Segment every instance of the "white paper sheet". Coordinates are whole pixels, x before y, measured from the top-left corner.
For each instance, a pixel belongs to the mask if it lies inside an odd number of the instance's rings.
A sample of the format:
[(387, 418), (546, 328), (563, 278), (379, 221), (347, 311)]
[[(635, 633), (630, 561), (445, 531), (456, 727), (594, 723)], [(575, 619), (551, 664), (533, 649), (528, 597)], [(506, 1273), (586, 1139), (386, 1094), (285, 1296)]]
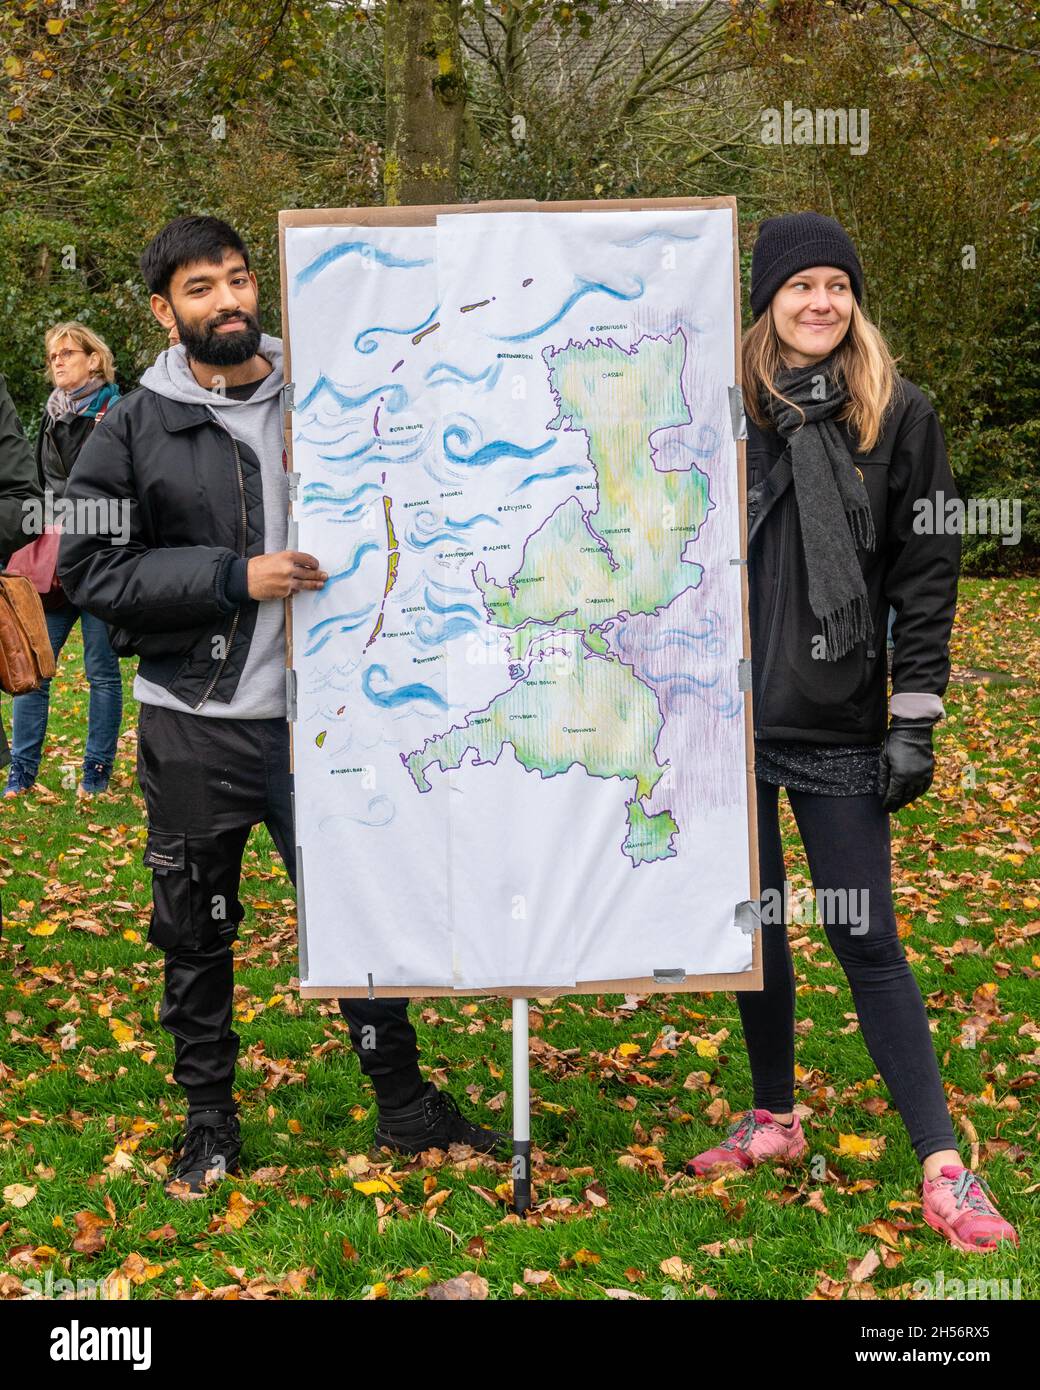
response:
[(749, 970), (752, 940), (734, 924), (734, 906), (750, 897), (743, 708), (736, 672), (742, 645), (736, 451), (728, 412), (734, 348), (731, 212), (727, 210), (448, 214), (427, 228), (287, 227), (288, 322), (295, 393), (293, 444), (299, 548), (315, 553), (332, 577), (322, 592), (296, 598), (293, 623), (298, 709), (294, 730), (297, 836), (301, 854), (306, 986), (519, 987), (638, 977), (673, 968), (693, 974)]

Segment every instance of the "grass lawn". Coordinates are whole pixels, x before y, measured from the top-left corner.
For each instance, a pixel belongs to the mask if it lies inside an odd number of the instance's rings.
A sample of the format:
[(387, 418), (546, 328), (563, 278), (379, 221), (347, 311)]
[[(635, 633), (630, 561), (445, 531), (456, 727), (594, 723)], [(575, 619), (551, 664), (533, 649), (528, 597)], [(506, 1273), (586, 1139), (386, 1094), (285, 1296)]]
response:
[[(22, 1297), (24, 1280), (129, 1278), (134, 1299), (185, 1297), (409, 1298), (468, 1270), (484, 1278), (491, 1298), (711, 1298), (912, 1297), (915, 1279), (1020, 1278), (1023, 1299), (1040, 1294), (1040, 1263), (1032, 1218), (1040, 1185), (1037, 1150), (1040, 786), (1040, 580), (963, 581), (953, 668), (999, 668), (1018, 676), (1017, 684), (951, 683), (931, 793), (893, 820), (895, 881), (905, 945), (926, 1001), (954, 1121), (1008, 1217), (1019, 1227), (1023, 1248), (982, 1257), (961, 1256), (920, 1221), (919, 1165), (858, 1031), (848, 986), (817, 924), (791, 922), (799, 996), (797, 1099), (814, 1158), (809, 1166), (705, 1182), (682, 1177), (682, 1160), (722, 1138), (732, 1114), (750, 1105), (749, 1073), (734, 995), (572, 996), (532, 1007), (536, 1212), (522, 1223), (508, 1209), (508, 1168), (456, 1154), (428, 1167), (370, 1152), (374, 1107), (335, 1005), (297, 999), (293, 891), (264, 829), (255, 831), (247, 853), (242, 899), (248, 909), (236, 953), (236, 1027), (243, 1041), (238, 1076), (246, 1175), (193, 1202), (166, 1198), (162, 1181), (182, 1112), (170, 1075), (172, 1047), (158, 1023), (162, 954), (146, 944), (151, 877), (142, 864), (145, 813), (134, 775), (136, 707), (129, 694), (133, 664), (123, 663), (128, 701), (112, 791), (83, 802), (67, 784), (80, 768), (88, 699), (77, 632), (61, 659), (41, 780), (30, 795), (0, 802), (0, 872), (4, 932), (0, 960), (0, 1296)], [(422, 1001), (413, 1006), (426, 1070), (485, 1122), (509, 1129), (509, 1003), (463, 999)], [(789, 879), (801, 890), (809, 883), (785, 799)], [(660, 1042), (670, 1025), (680, 1040), (671, 1050)]]

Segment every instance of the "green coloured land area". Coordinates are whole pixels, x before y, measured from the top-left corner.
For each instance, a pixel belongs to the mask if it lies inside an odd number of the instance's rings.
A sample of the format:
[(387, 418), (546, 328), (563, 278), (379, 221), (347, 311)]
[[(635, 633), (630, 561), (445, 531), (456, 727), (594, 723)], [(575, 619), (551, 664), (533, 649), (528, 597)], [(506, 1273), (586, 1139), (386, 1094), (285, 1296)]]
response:
[(678, 833), (678, 826), (668, 810), (648, 817), (637, 799), (628, 804), (629, 834), (622, 849), (633, 861), (634, 866), (641, 862), (674, 856), (676, 852), (671, 843), (672, 837)]
[(701, 566), (682, 561), (682, 551), (705, 519), (708, 504), (707, 477), (697, 469), (658, 471), (651, 456), (650, 435), (658, 430), (687, 423), (690, 417), (681, 382), (686, 343), (679, 330), (669, 338), (644, 339), (632, 352), (612, 344), (573, 345), (547, 356), (551, 385), (560, 406), (549, 428), (585, 430), (598, 485), (585, 506), (576, 496), (567, 499), (527, 541), (521, 566), (503, 586), (490, 579), (482, 562), (473, 573), (492, 623), (512, 628), (531, 618), (551, 623), (566, 613), (583, 629), (619, 613), (652, 613), (701, 580)]
[(490, 703), (488, 709), (469, 715), (463, 724), (431, 739), (404, 760), (420, 792), (431, 789), (425, 771), (436, 763), (443, 771), (460, 766), (468, 749), (475, 749), (479, 761), (495, 761), (507, 742), (513, 746), (517, 760), (526, 768), (552, 777), (579, 763), (592, 777), (636, 779), (638, 797), (647, 797), (665, 772), (652, 753), (663, 723), (655, 695), (627, 667), (610, 658), (587, 655), (577, 634), (563, 633), (532, 643), (527, 674)]

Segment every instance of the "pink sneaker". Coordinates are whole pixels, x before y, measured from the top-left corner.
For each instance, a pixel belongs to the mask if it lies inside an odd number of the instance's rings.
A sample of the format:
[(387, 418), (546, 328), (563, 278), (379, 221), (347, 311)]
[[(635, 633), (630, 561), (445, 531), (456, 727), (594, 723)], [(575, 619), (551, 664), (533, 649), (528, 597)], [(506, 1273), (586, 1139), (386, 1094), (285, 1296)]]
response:
[(965, 1252), (990, 1252), (1002, 1241), (1008, 1241), (1017, 1246), (1020, 1241), (1015, 1228), (1001, 1216), (992, 1200), (987, 1184), (971, 1170), (954, 1165), (944, 1165), (938, 1178), (923, 1181), (923, 1216), (928, 1225), (945, 1236), (954, 1247)]
[(727, 1137), (721, 1144), (690, 1159), (685, 1166), (687, 1172), (694, 1175), (702, 1175), (721, 1165), (747, 1170), (764, 1161), (773, 1160), (794, 1161), (800, 1158), (808, 1147), (799, 1119), (796, 1115), (790, 1127), (780, 1124), (769, 1110), (755, 1109), (746, 1112), (733, 1124)]

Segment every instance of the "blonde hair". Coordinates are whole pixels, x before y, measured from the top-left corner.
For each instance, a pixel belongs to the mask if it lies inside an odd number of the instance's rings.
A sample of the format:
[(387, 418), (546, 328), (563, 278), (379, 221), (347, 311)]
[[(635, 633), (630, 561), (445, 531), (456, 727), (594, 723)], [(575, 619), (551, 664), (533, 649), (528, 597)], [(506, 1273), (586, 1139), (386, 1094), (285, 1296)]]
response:
[[(881, 333), (862, 311), (857, 301), (853, 299), (851, 317), (846, 335), (835, 351), (835, 364), (844, 380), (850, 399), (835, 418), (847, 421), (858, 442), (859, 452), (868, 452), (877, 443), (887, 408), (900, 388), (895, 359)], [(760, 396), (772, 396), (793, 406), (775, 387), (775, 377), (785, 365), (782, 354), (783, 345), (776, 331), (771, 309), (766, 309), (744, 335), (742, 341), (743, 396), (746, 412), (760, 428), (772, 428), (772, 423), (762, 407)]]
[(47, 359), (47, 371), (53, 384), (53, 374), (49, 360), (52, 349), (64, 338), (70, 338), (76, 346), (88, 353), (96, 353), (100, 359), (99, 374), (103, 376), (106, 382), (111, 383), (115, 381), (115, 370), (114, 355), (104, 340), (85, 325), (77, 321), (68, 321), (57, 325), (48, 330), (45, 336), (45, 355)]

